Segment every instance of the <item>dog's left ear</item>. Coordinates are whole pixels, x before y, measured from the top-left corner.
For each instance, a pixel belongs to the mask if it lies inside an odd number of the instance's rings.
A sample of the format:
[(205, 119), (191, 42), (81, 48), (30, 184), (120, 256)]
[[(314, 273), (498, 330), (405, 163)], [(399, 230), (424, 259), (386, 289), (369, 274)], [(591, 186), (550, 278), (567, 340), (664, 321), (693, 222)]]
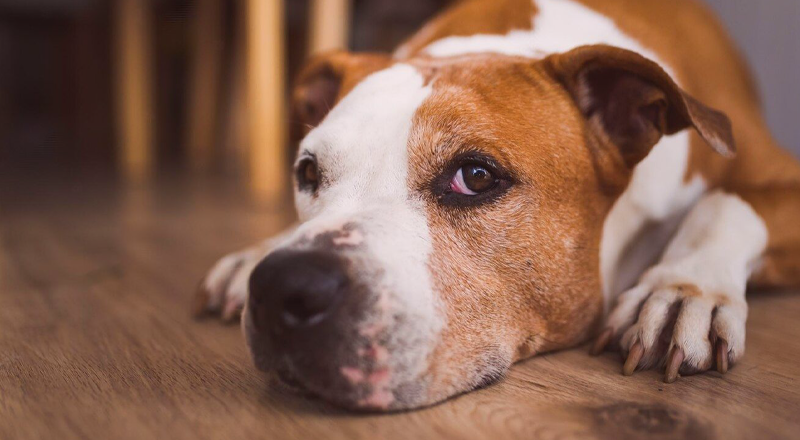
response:
[(551, 75), (564, 85), (592, 128), (601, 131), (619, 150), (626, 164), (631, 168), (644, 158), (663, 135), (669, 135), (692, 126), (714, 150), (726, 157), (734, 157), (735, 149), (730, 120), (726, 115), (699, 102), (680, 89), (670, 76), (656, 63), (634, 52), (606, 45), (582, 46), (562, 54), (553, 55), (545, 59), (545, 65)]
[(345, 51), (332, 51), (314, 56), (307, 63), (294, 81), (294, 89), (292, 95), (292, 113), (294, 121), (301, 124), (307, 129), (317, 126), (336, 103), (340, 99), (361, 80), (369, 74), (386, 67), (391, 63), (391, 58), (382, 54), (360, 53), (353, 53)]

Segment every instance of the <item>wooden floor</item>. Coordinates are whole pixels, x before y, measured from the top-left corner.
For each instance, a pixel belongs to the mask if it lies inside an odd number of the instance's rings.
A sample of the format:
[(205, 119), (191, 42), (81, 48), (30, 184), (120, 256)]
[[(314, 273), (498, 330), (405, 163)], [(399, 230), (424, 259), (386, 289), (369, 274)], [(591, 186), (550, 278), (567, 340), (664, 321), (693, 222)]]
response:
[(614, 353), (595, 358), (586, 355), (586, 347), (532, 359), (514, 367), (505, 381), (425, 410), (391, 415), (353, 415), (281, 388), (252, 368), (238, 327), (190, 319), (191, 298), (198, 280), (217, 257), (269, 235), (292, 215), (254, 205), (234, 186), (212, 182), (189, 184), (177, 182), (136, 189), (100, 182), (82, 184), (5, 179), (0, 189), (0, 439), (297, 439), (544, 438), (660, 438), (737, 439), (800, 438), (800, 295), (788, 293), (752, 294), (746, 358), (724, 377), (716, 373), (684, 378), (668, 386), (657, 372), (640, 372), (629, 378), (620, 375), (621, 363)]

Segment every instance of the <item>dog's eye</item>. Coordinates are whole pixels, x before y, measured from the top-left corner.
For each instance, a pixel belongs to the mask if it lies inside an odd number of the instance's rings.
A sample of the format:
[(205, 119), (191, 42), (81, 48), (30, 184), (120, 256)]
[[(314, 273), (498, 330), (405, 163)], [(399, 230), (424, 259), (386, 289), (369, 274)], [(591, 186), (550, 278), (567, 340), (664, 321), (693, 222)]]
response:
[(319, 171), (315, 158), (305, 158), (299, 162), (296, 170), (298, 185), (301, 190), (307, 190), (312, 192), (316, 191), (319, 185)]
[(430, 188), (439, 204), (446, 207), (461, 208), (475, 207), (493, 202), (504, 195), (516, 182), (514, 174), (488, 154), (476, 152), (467, 152), (454, 157), (431, 182)]
[(460, 167), (450, 182), (450, 188), (453, 192), (466, 195), (475, 195), (490, 190), (497, 184), (497, 179), (489, 170), (482, 166), (477, 164), (470, 164)]

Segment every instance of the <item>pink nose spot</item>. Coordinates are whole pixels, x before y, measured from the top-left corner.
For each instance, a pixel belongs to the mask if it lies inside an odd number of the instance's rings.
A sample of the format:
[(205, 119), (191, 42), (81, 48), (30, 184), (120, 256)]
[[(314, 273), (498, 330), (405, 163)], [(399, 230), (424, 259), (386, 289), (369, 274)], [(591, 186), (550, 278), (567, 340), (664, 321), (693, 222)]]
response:
[(357, 368), (353, 367), (341, 367), (340, 371), (343, 376), (352, 384), (358, 384), (364, 382), (365, 377), (363, 371)]
[(332, 240), (333, 244), (337, 246), (355, 246), (359, 245), (364, 242), (364, 237), (359, 231), (355, 230), (351, 230), (342, 235), (337, 237)]
[(373, 391), (368, 397), (359, 401), (359, 405), (366, 407), (371, 407), (375, 408), (384, 409), (388, 408), (390, 404), (394, 401), (394, 396), (390, 391), (381, 389)]
[(361, 357), (365, 357), (369, 358), (373, 360), (377, 363), (382, 364), (388, 359), (388, 350), (380, 345), (374, 344), (368, 348), (364, 349), (359, 349), (358, 353)]
[(390, 312), (392, 308), (392, 304), (388, 293), (382, 292), (379, 298), (375, 307), (377, 311), (385, 314), (386, 313)]
[(360, 328), (359, 332), (361, 336), (368, 338), (372, 338), (376, 336), (385, 329), (385, 325), (380, 323), (371, 324)]
[(388, 383), (391, 377), (390, 369), (386, 368), (382, 368), (371, 373), (368, 378), (368, 382), (374, 386), (379, 387), (385, 387)]

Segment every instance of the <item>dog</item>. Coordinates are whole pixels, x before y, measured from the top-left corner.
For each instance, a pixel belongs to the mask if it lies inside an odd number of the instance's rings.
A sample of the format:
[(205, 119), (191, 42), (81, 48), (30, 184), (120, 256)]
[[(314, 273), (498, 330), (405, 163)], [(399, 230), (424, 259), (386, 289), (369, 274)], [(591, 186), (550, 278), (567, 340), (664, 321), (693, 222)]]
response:
[(738, 52), (709, 9), (694, 0), (466, 0), (448, 8), (390, 55), (335, 52), (313, 58), (299, 76), (293, 95), (294, 117), (308, 126), (293, 169), (298, 224), (276, 238), (219, 260), (202, 283), (197, 308), (233, 319), (242, 311), (242, 329), (257, 368), (272, 371), (330, 402), (352, 409), (385, 411), (423, 407), (494, 382), (516, 362), (541, 353), (573, 347), (594, 336), (593, 354), (615, 346), (623, 355), (625, 376), (639, 369), (663, 368), (665, 381), (713, 369), (724, 372), (745, 353), (746, 288), (800, 287), (800, 165), (772, 139), (763, 119), (755, 87)]

